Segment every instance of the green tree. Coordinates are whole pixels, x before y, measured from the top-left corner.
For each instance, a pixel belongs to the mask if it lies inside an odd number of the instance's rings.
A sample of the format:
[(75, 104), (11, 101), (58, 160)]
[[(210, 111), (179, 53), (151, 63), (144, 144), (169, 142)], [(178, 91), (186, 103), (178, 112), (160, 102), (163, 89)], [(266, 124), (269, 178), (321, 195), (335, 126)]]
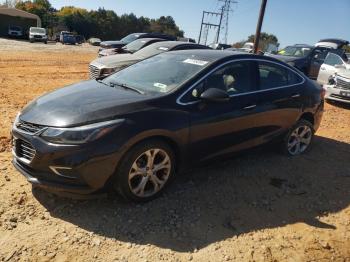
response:
[[(259, 42), (259, 49), (262, 50), (266, 50), (269, 44), (273, 44), (279, 46), (278, 39), (275, 35), (264, 32), (261, 32)], [(253, 34), (249, 36), (248, 37), (247, 42), (253, 42), (254, 44), (255, 39), (255, 35)]]

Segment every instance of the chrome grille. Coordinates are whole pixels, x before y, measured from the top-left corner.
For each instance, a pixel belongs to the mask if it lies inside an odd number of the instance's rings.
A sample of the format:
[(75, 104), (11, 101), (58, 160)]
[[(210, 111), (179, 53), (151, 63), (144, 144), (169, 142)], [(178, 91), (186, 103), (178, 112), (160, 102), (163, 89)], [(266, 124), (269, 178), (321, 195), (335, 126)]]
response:
[(343, 89), (350, 89), (350, 78), (349, 80), (345, 80), (344, 78), (337, 77), (337, 87)]
[(100, 75), (100, 69), (98, 67), (91, 65), (89, 65), (90, 79), (95, 79), (99, 77)]
[(15, 124), (17, 129), (25, 132), (30, 134), (34, 134), (40, 131), (45, 127), (42, 126), (33, 124), (25, 122), (19, 122)]
[(21, 139), (18, 139), (14, 138), (13, 141), (14, 152), (16, 156), (17, 157), (23, 160), (30, 162), (34, 159), (36, 151), (30, 143)]

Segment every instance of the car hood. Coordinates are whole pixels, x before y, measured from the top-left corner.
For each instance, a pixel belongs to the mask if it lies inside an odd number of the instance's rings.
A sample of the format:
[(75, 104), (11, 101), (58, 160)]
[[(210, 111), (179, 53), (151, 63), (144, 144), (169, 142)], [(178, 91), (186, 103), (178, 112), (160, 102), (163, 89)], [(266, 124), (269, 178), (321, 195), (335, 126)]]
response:
[(126, 45), (126, 43), (122, 41), (103, 41), (105, 42), (101, 42), (100, 46), (103, 48), (120, 48)]
[(96, 66), (100, 68), (115, 68), (121, 65), (130, 64), (135, 63), (143, 59), (141, 57), (134, 54), (118, 54), (116, 55), (112, 55), (104, 57), (94, 60), (91, 64)]
[(68, 127), (79, 126), (100, 121), (113, 119), (135, 110), (142, 105), (141, 101), (149, 99), (151, 95), (142, 95), (130, 90), (126, 90), (120, 87), (110, 87), (98, 82), (94, 80), (90, 80), (62, 88), (44, 95), (31, 102), (29, 105), (24, 108), (20, 116), (20, 120), (26, 122), (39, 125), (55, 127)]

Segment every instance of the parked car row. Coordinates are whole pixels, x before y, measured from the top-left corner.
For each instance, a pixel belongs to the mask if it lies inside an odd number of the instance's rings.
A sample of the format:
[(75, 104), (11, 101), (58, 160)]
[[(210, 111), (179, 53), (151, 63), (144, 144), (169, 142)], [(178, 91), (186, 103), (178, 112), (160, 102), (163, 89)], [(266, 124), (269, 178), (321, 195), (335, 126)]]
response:
[[(158, 41), (134, 53), (114, 55), (99, 58), (91, 62), (89, 67), (90, 75), (90, 79), (96, 79), (107, 76), (120, 70), (126, 67), (146, 59), (164, 52), (174, 51), (178, 50), (199, 49), (211, 49), (206, 46), (188, 42), (172, 41)], [(131, 43), (142, 41), (144, 40), (137, 40)]]

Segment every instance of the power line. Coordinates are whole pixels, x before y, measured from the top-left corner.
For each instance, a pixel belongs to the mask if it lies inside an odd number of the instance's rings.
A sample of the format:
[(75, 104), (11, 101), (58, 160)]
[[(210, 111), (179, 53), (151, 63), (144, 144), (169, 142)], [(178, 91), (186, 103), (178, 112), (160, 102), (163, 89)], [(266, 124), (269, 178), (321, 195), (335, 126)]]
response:
[[(222, 39), (223, 43), (227, 44), (228, 39), (229, 25), (229, 16), (233, 11), (231, 7), (233, 3), (239, 3), (234, 0), (217, 0), (217, 6), (223, 3), (218, 13), (217, 12), (203, 11), (202, 21), (201, 22), (200, 35), (199, 33), (198, 43), (202, 43), (206, 45), (208, 40), (209, 30), (216, 30), (215, 38), (213, 42), (218, 44), (220, 41), (222, 32), (224, 32), (224, 35)], [(211, 22), (214, 17), (217, 23)]]
[(221, 8), (222, 16), (222, 20), (221, 29), (224, 33), (223, 41), (222, 42), (226, 44), (227, 44), (228, 40), (229, 24), (229, 19), (230, 13), (234, 12), (233, 11), (232, 7), (231, 9), (232, 4), (238, 3), (237, 1), (233, 0), (219, 0), (219, 2), (223, 2), (223, 4)]
[[(198, 43), (202, 43), (206, 45), (207, 43), (209, 31), (211, 29), (213, 29), (217, 31), (217, 35), (216, 42), (218, 41), (219, 34), (221, 26), (222, 14), (222, 13), (215, 12), (203, 11), (201, 26), (200, 32), (198, 40)], [(213, 17), (215, 17), (217, 21), (218, 17), (220, 19), (220, 23), (214, 23), (216, 22), (211, 23), (210, 21), (211, 21)]]

